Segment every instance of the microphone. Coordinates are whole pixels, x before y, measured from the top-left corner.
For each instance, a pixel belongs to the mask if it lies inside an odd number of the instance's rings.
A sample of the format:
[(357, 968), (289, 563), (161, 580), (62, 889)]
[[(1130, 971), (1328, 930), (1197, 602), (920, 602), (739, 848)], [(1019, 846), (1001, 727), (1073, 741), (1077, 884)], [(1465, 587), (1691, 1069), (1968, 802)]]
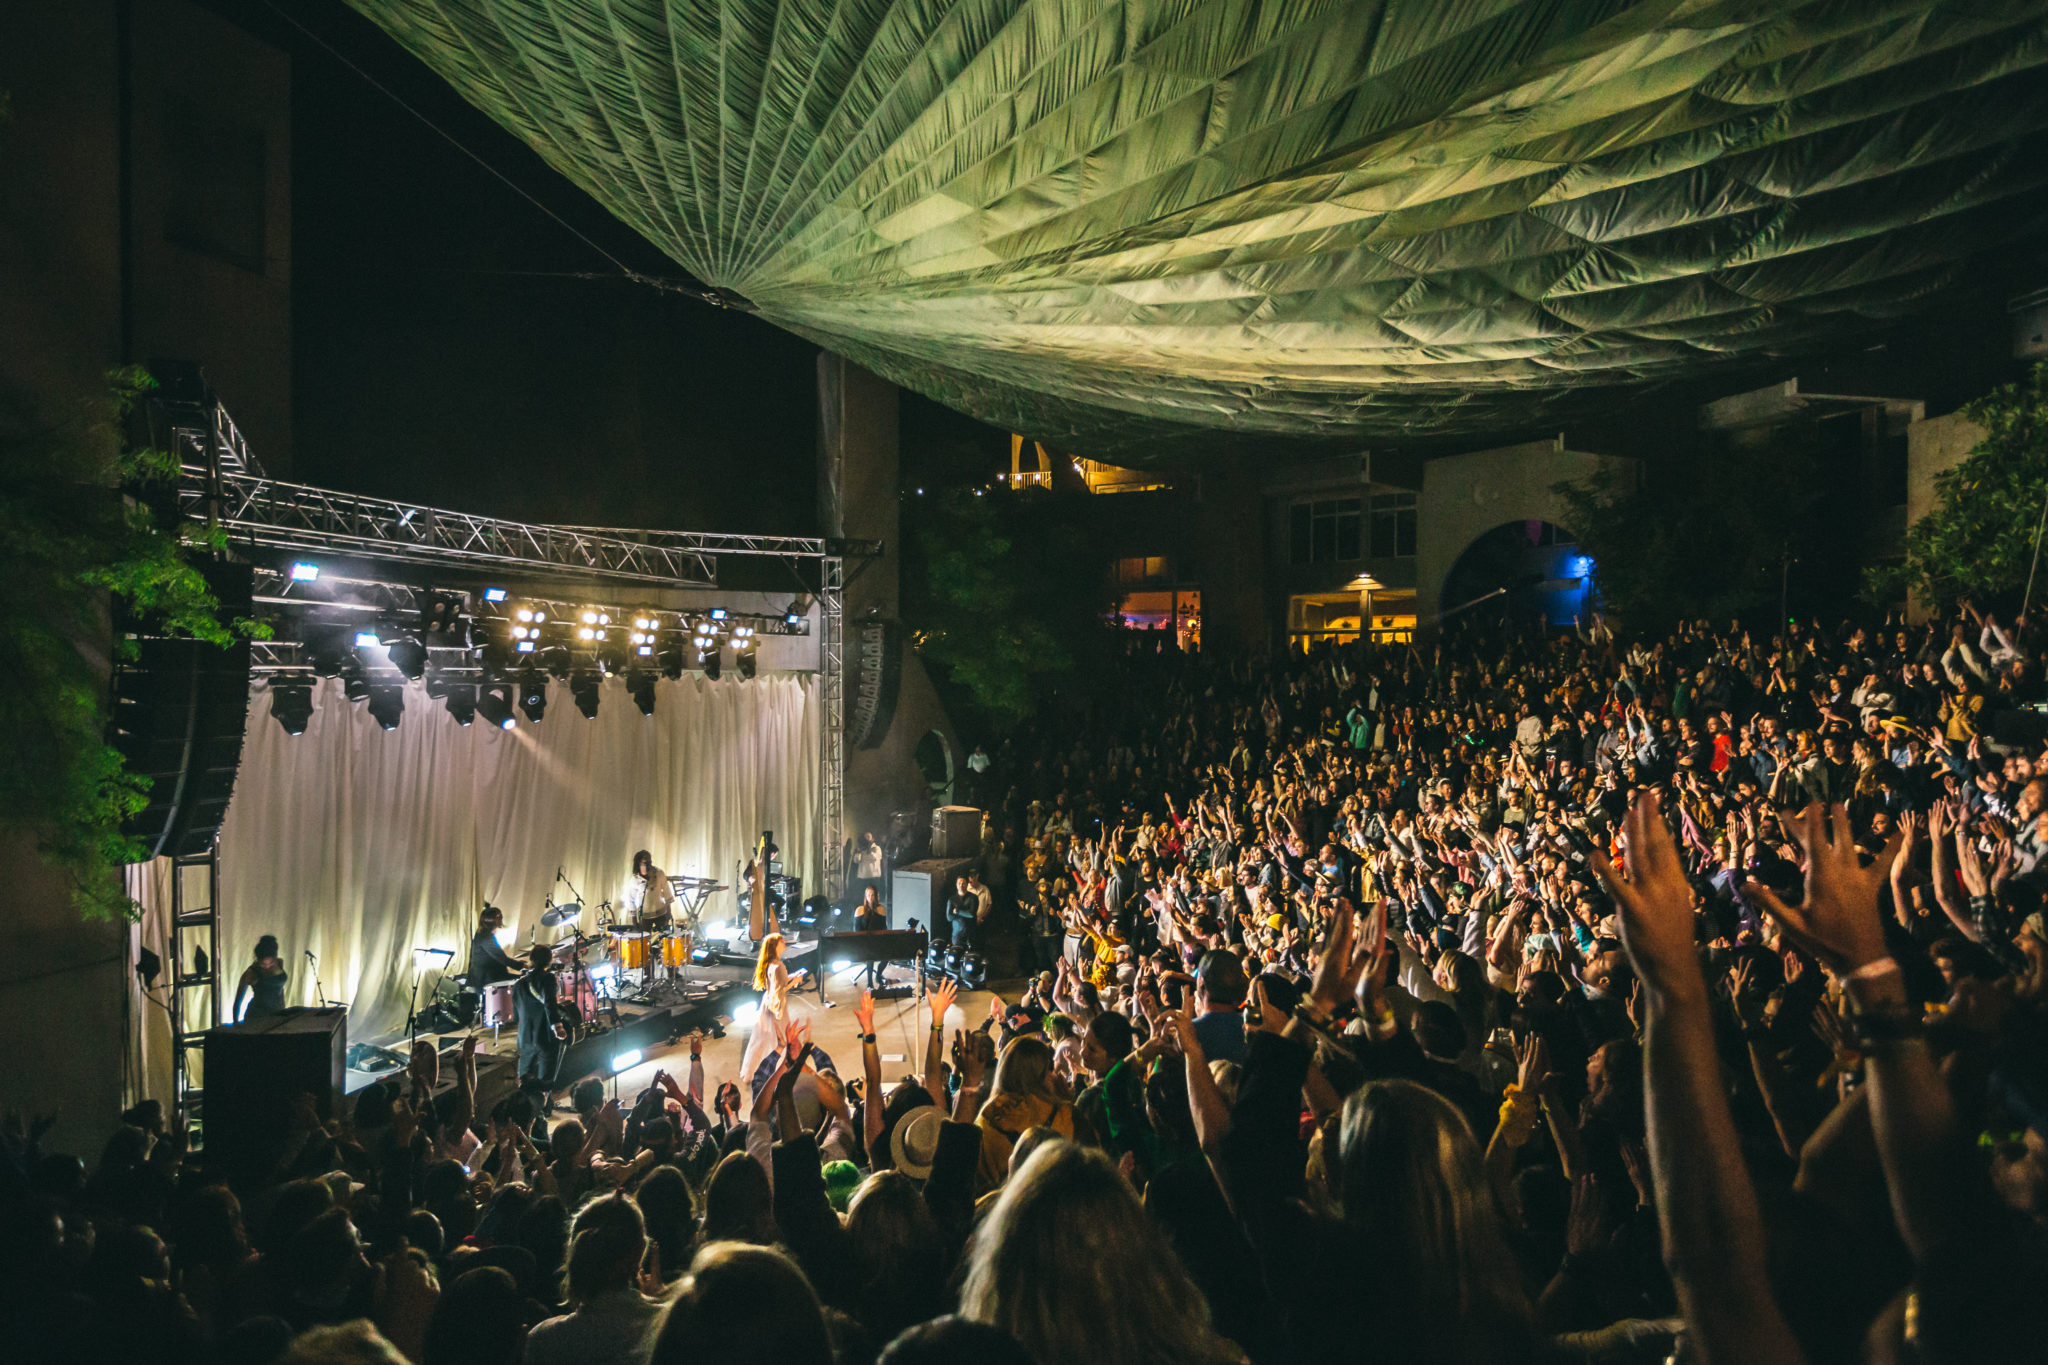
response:
[(446, 958), (452, 958), (452, 950), (433, 948), (415, 948), (414, 952)]
[(314, 953), (310, 950), (304, 950), (304, 956), (309, 962), (313, 962), (317, 961)]

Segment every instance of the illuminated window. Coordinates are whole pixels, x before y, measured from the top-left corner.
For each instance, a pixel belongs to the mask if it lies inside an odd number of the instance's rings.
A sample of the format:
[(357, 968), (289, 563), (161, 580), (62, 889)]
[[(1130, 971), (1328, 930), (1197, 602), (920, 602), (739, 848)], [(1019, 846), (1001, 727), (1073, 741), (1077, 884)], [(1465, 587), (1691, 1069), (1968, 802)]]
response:
[(1158, 556), (1121, 558), (1115, 562), (1115, 578), (1118, 583), (1127, 585), (1163, 581), (1170, 577), (1167, 558)]

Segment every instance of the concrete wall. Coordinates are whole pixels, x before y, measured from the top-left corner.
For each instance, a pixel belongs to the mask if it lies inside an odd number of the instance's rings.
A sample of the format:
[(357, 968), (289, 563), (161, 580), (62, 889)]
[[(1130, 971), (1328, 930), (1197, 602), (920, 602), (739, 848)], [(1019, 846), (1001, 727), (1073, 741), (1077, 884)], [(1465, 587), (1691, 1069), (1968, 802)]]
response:
[[(857, 622), (870, 619), (896, 620), (900, 601), (900, 516), (898, 398), (896, 387), (838, 356), (822, 352), (817, 360), (820, 419), (820, 520), (824, 535), (882, 541), (882, 558), (861, 568), (845, 594), (849, 663), (854, 659), (853, 634)], [(906, 640), (901, 646), (901, 681), (891, 723), (877, 745), (847, 751), (846, 834), (850, 839), (867, 830), (886, 835), (893, 811), (928, 809), (928, 786), (914, 758), (917, 745), (928, 732), (939, 729), (957, 754), (965, 754), (921, 661)], [(849, 677), (847, 690), (849, 715), (853, 688)]]
[(1970, 421), (1959, 411), (1914, 422), (1907, 427), (1907, 469), (1906, 522), (1909, 527), (1934, 508), (1937, 500), (1935, 481), (1937, 475), (1961, 462), (1984, 436), (1983, 429)]
[[(288, 460), (290, 423), (288, 59), (182, 0), (12, 0), (0, 6), (0, 84), (10, 109), (0, 128), (0, 385), (47, 421), (68, 417), (103, 400), (108, 370), (167, 353), (205, 365), (266, 459)], [(124, 1104), (123, 1067), (131, 1037), (128, 934), (125, 927), (81, 923), (65, 882), (38, 857), (34, 831), (0, 831), (0, 868), (7, 870), (3, 922), (11, 951), (0, 962), (0, 1110), (62, 1113), (51, 1144), (94, 1158)], [(164, 239), (163, 111), (172, 87), (260, 129), (264, 142), (267, 258), (261, 271), (222, 267)], [(106, 640), (84, 643), (103, 662)]]
[(1557, 482), (1587, 478), (1614, 461), (1608, 457), (1566, 450), (1560, 437), (1430, 460), (1425, 466), (1418, 503), (1416, 580), (1418, 623), (1427, 627), (1447, 603), (1440, 601), (1445, 578), (1461, 553), (1481, 534), (1507, 522), (1540, 518), (1569, 528), (1563, 502), (1550, 490)]

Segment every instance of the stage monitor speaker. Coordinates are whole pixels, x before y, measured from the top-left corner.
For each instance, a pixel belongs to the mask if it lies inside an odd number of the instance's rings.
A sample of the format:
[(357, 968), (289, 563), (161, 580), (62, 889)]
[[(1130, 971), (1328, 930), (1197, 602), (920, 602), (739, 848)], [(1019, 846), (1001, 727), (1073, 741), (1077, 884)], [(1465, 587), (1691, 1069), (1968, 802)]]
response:
[(337, 1097), (344, 1089), (348, 1012), (341, 1008), (297, 1008), (238, 1025), (209, 1029), (204, 1043), (202, 1119), (207, 1163), (227, 1173), (261, 1179), (270, 1176), (285, 1147), (294, 1102), (301, 1093), (311, 1093), (321, 1119), (333, 1118)]
[(973, 858), (980, 853), (980, 835), (983, 812), (978, 808), (958, 805), (939, 807), (933, 811), (931, 853), (934, 858)]
[[(249, 699), (250, 644), (240, 636), (226, 648), (186, 638), (143, 636), (135, 640), (136, 656), (117, 665), (114, 678), (113, 738), (130, 772), (150, 779), (147, 805), (129, 822), (128, 831), (143, 842), (148, 857), (199, 855), (213, 844), (229, 803), (240, 762)], [(201, 568), (219, 603), (222, 620), (249, 616), (254, 572), (247, 565), (214, 560)]]
[(945, 904), (954, 890), (956, 879), (972, 866), (970, 858), (934, 858), (894, 868), (888, 904), (891, 929), (908, 928), (908, 919), (915, 917), (926, 930), (945, 923)]

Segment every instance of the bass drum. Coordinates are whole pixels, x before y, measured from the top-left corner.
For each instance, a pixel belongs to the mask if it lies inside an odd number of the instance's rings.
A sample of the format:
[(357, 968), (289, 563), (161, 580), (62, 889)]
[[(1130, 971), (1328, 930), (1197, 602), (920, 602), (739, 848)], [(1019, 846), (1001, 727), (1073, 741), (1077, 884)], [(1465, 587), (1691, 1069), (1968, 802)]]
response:
[(596, 1011), (596, 1001), (594, 985), (586, 973), (561, 973), (557, 975), (559, 1007), (565, 1011), (574, 1008), (576, 1022), (586, 1022), (594, 1018)]
[(515, 1026), (515, 982), (505, 981), (483, 986), (481, 994), (482, 1001), (480, 1023), (482, 1027), (507, 1028)]
[(648, 939), (640, 932), (621, 932), (614, 935), (619, 963), (622, 969), (635, 971), (643, 969), (648, 965)]

